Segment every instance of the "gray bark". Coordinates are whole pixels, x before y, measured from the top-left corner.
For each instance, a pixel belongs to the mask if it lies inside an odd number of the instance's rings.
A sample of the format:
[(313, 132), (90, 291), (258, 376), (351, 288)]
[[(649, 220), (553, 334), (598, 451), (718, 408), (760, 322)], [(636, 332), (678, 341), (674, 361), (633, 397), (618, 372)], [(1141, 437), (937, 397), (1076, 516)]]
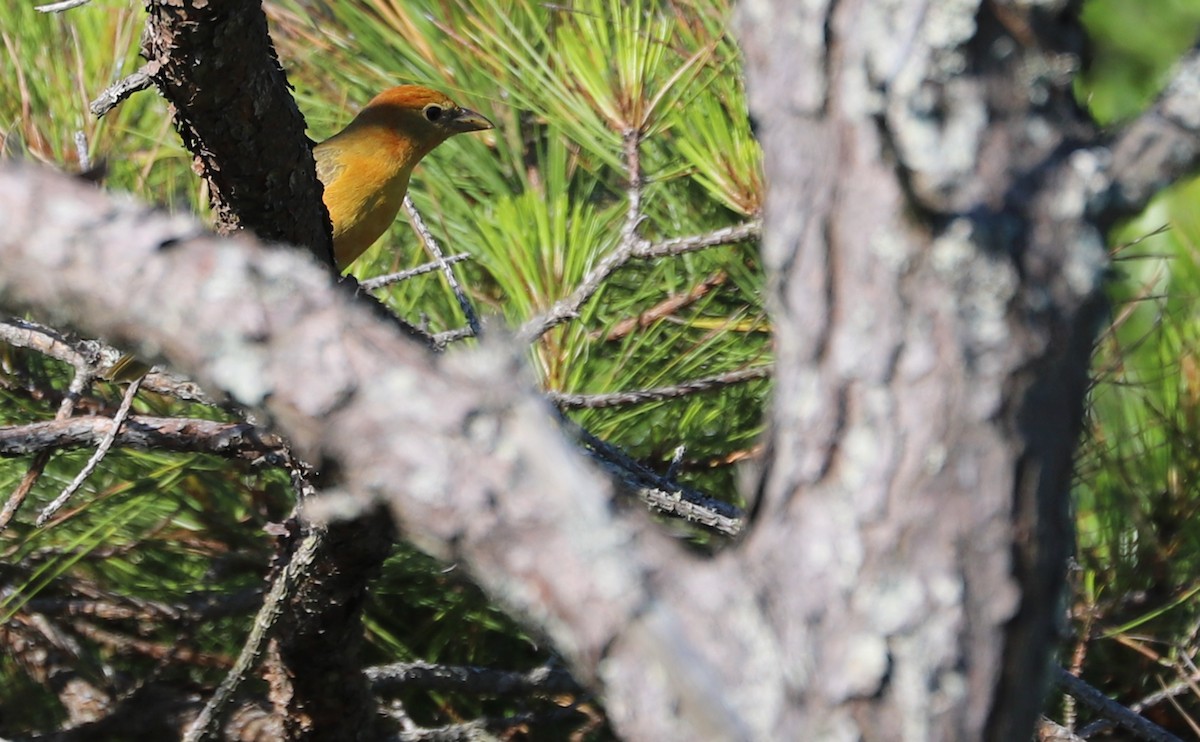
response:
[[(188, 219), (165, 217), (48, 173), (10, 166), (0, 169), (0, 307), (36, 312), (168, 359), (214, 389), (226, 390), (294, 442), (305, 457), (339, 473), (327, 510), (359, 514), (384, 501), (409, 539), (431, 553), (460, 563), (503, 605), (553, 641), (579, 679), (600, 689), (616, 730), (626, 739), (1029, 739), (1040, 700), (1065, 548), (1067, 487), (1104, 252), (1102, 229), (1194, 162), (1200, 116), (1188, 115), (1186, 86), (1174, 87), (1156, 110), (1165, 134), (1189, 145), (1156, 150), (1142, 120), (1108, 146), (1075, 107), (1069, 89), (1079, 31), (1060, 3), (746, 2), (740, 16), (752, 101), (767, 157), (766, 261), (771, 274), (779, 353), (768, 470), (756, 519), (743, 543), (701, 560), (663, 535), (640, 511), (612, 507), (610, 486), (566, 442), (520, 372), (515, 351), (498, 342), (438, 357), (409, 342), (293, 252), (209, 236)], [(1112, 165), (1140, 151), (1135, 183)]]

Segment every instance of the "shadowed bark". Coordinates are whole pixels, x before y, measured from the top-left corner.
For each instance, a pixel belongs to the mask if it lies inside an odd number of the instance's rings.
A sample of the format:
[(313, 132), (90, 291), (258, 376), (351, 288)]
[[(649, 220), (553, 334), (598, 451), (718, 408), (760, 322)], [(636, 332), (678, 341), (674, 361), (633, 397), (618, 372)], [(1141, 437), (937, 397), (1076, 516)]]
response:
[[(270, 40), (265, 16), (259, 1), (150, 0), (142, 52), (155, 69), (152, 79), (171, 106), (176, 129), (194, 157), (194, 169), (207, 180), (218, 232), (226, 234), (245, 229), (266, 241), (301, 245), (331, 270), (333, 265), (331, 229), (304, 124)], [(278, 624), (270, 673), (271, 694), (288, 739), (374, 739), (375, 704), (362, 675), (358, 651), (362, 643), (361, 609), (368, 583), (389, 553), (392, 544), (390, 526), (378, 517), (338, 523), (331, 527), (309, 579), (298, 584)]]
[(194, 170), (207, 180), (218, 232), (227, 234), (245, 228), (265, 240), (304, 246), (321, 262), (333, 267), (331, 229), (301, 113), (291, 96), (286, 77), (269, 38), (266, 19), (258, 0), (150, 0), (142, 47), (157, 88), (172, 105), (173, 120), (185, 146), (194, 154)]

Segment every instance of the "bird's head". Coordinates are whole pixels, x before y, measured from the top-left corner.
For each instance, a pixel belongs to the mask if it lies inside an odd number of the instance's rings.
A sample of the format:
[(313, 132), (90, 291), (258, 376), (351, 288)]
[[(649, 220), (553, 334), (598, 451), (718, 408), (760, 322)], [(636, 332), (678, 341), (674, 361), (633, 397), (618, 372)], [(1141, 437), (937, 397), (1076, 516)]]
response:
[(442, 93), (419, 85), (402, 85), (385, 90), (370, 101), (359, 114), (355, 123), (386, 127), (398, 134), (422, 142), (429, 149), (456, 134), (493, 128), (493, 124), (480, 114), (460, 106)]

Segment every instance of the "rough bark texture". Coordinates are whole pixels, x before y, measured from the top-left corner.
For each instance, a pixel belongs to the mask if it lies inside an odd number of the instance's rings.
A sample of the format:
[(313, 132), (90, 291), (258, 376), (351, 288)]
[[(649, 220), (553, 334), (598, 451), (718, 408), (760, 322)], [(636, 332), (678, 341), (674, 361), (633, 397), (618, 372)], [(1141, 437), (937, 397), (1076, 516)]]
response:
[(147, 0), (148, 19), (141, 46), (158, 89), (172, 105), (175, 125), (185, 145), (194, 155), (194, 170), (206, 179), (219, 233), (248, 229), (263, 239), (307, 247), (323, 264), (333, 267), (331, 230), (302, 116), (295, 104), (269, 38), (266, 20), (258, 0)]
[[(779, 719), (796, 739), (1026, 739), (1041, 701), (1070, 532), (1066, 503), (1104, 256), (1103, 237), (1084, 210), (1095, 205), (1095, 156), (1084, 147), (1097, 133), (1072, 100), (1070, 80), (1080, 63), (1081, 30), (1064, 2), (812, 2), (799, 9), (789, 0), (749, 0), (740, 7), (752, 108), (766, 153), (768, 192), (764, 254), (772, 273), (779, 369), (773, 417), (775, 453), (757, 527), (746, 544), (745, 566), (757, 576), (773, 631), (784, 645), (790, 697), (798, 699)], [(777, 590), (780, 575), (790, 572), (796, 590)]]
[[(173, 108), (174, 124), (194, 158), (194, 169), (207, 180), (218, 232), (229, 234), (245, 228), (264, 240), (305, 246), (325, 266), (333, 267), (331, 229), (302, 116), (296, 106), (270, 40), (259, 0), (149, 0), (142, 52), (152, 65), (153, 79)], [(276, 629), (275, 661), (270, 674), (271, 694), (289, 739), (374, 739), (375, 703), (362, 674), (358, 650), (362, 642), (361, 608), (369, 582), (391, 549), (390, 526), (376, 517), (333, 524), (310, 579), (298, 585)]]
[[(336, 476), (340, 497), (325, 506), (360, 513), (386, 501), (399, 528), (419, 547), (460, 564), (503, 605), (553, 642), (578, 678), (601, 689), (613, 726), (626, 739), (1021, 740), (1032, 734), (1067, 540), (1063, 507), (1103, 248), (1099, 229), (1197, 161), (1200, 101), (1185, 84), (1174, 85), (1153, 113), (1106, 146), (1073, 106), (1068, 87), (1078, 29), (1055, 2), (806, 2), (745, 2), (741, 15), (752, 103), (767, 154), (766, 261), (771, 272), (779, 354), (769, 472), (757, 518), (744, 542), (704, 561), (664, 536), (640, 511), (613, 506), (610, 488), (563, 438), (499, 341), (438, 358), (412, 343), (292, 252), (211, 237), (187, 219), (156, 215), (58, 175), (20, 167), (0, 167), (0, 306), (38, 313), (165, 357), (212, 388), (226, 390)], [(329, 689), (348, 665), (298, 686)], [(299, 707), (299, 724), (328, 717)], [(1156, 127), (1174, 146), (1154, 147)]]
[[(286, 740), (360, 740), (367, 742), (386, 736), (380, 727), (373, 694), (369, 690), (362, 662), (363, 629), (361, 618), (368, 581), (375, 578), (391, 550), (393, 532), (387, 512), (379, 509), (366, 515), (328, 525), (316, 557), (292, 591), (275, 631), (266, 676), (275, 712)], [(300, 543), (296, 538), (292, 550)]]

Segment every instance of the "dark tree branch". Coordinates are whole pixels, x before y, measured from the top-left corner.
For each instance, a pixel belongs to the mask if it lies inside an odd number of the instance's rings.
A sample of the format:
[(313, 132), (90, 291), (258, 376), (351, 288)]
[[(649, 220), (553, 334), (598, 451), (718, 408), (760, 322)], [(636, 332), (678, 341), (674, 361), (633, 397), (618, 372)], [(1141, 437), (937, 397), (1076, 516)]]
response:
[(163, 96), (172, 104), (175, 124), (186, 147), (194, 153), (194, 167), (208, 182), (218, 232), (228, 234), (245, 228), (265, 240), (305, 246), (319, 262), (333, 269), (331, 229), (304, 124), (268, 35), (267, 23), (259, 1), (207, 2), (203, 0), (150, 0), (142, 53), (149, 63), (147, 68)]
[(610, 407), (644, 404), (678, 398), (715, 390), (747, 381), (765, 379), (771, 377), (772, 369), (768, 365), (737, 370), (691, 380), (674, 385), (648, 389), (597, 394), (579, 394), (550, 391), (545, 394), (552, 403), (564, 409), (598, 409)]
[[(208, 182), (219, 233), (246, 229), (266, 241), (304, 246), (328, 272), (334, 268), (330, 225), (305, 128), (270, 40), (261, 3), (249, 0), (215, 3), (202, 0), (150, 0), (142, 51), (149, 62), (160, 64), (153, 80), (174, 108), (175, 126), (194, 158), (194, 167)], [(328, 526), (301, 579), (290, 591), (275, 636), (270, 675), (271, 695), (287, 739), (347, 739), (371, 735), (378, 718), (355, 652), (362, 640), (361, 609), (367, 585), (391, 548), (391, 525), (377, 514)], [(232, 375), (253, 384), (254, 373), (230, 368)], [(232, 304), (243, 305), (246, 297), (222, 291)], [(294, 550), (309, 540), (293, 539), (283, 545)], [(257, 647), (247, 650), (257, 657)]]
[(1183, 742), (1179, 738), (1150, 721), (1108, 698), (1098, 690), (1060, 667), (1054, 669), (1054, 682), (1066, 692), (1096, 712), (1136, 735), (1138, 739), (1153, 742)]
[[(227, 423), (191, 418), (165, 418), (134, 415), (129, 417), (114, 437), (114, 445), (144, 450), (207, 453), (253, 461), (267, 457), (267, 462), (278, 464), (284, 453), (282, 439), (246, 423)], [(0, 457), (25, 456), (48, 450), (95, 447), (112, 431), (114, 420), (104, 416), (83, 416), (0, 428)]]
[(374, 693), (386, 695), (414, 688), (497, 696), (565, 693), (580, 694), (586, 692), (565, 670), (545, 667), (522, 673), (513, 671), (476, 667), (439, 665), (425, 662), (411, 662), (372, 667), (365, 671)]

